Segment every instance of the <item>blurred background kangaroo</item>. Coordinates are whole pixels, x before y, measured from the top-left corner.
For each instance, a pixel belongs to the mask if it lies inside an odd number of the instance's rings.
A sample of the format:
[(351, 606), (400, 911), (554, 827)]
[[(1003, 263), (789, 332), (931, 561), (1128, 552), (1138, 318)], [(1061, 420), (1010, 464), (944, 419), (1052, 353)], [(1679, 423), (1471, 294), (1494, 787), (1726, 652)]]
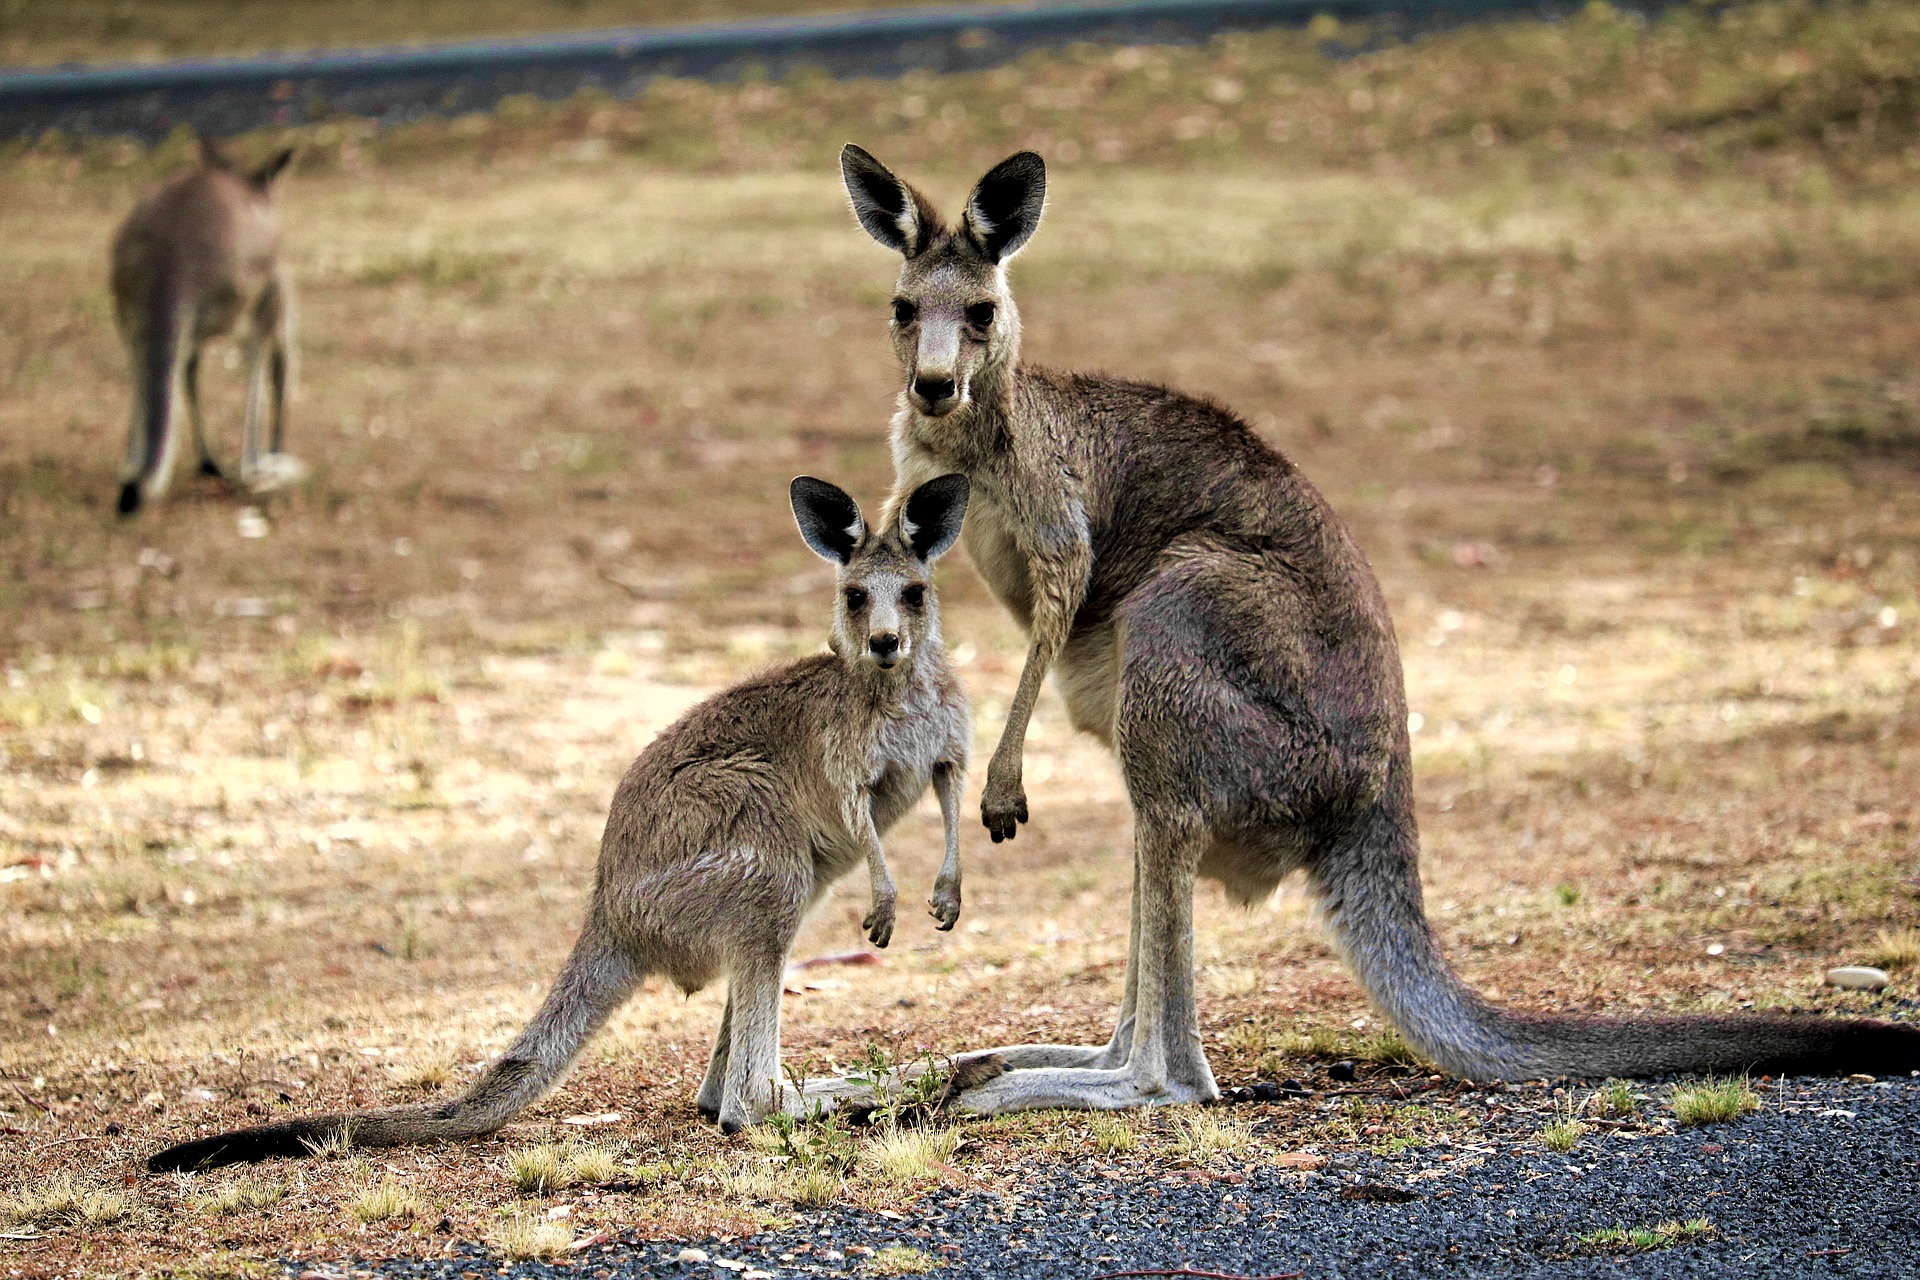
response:
[(869, 530), (852, 498), (832, 484), (802, 476), (790, 486), (793, 510), (807, 545), (839, 568), (831, 650), (751, 678), (705, 701), (659, 735), (632, 766), (614, 794), (587, 919), (570, 959), (530, 1024), (470, 1090), (454, 1101), (292, 1119), (179, 1144), (150, 1157), (151, 1170), (188, 1170), (279, 1156), (299, 1156), (329, 1139), (376, 1147), (475, 1136), (495, 1131), (553, 1087), (587, 1041), (648, 973), (664, 975), (690, 993), (725, 976), (729, 997), (696, 1105), (730, 1132), (779, 1110), (795, 1115), (866, 1087), (832, 1080), (801, 1090), (781, 1079), (779, 1056), (781, 979), (802, 920), (834, 882), (865, 860), (873, 897), (863, 927), (873, 943), (886, 947), (894, 927), (895, 893), (879, 840), (932, 785), (943, 814), (947, 850), (929, 906), (941, 930), (951, 930), (960, 913), (959, 810), (971, 730), (968, 705), (947, 664), (929, 569), (959, 536), (969, 493), (965, 477), (945, 475), (917, 488), (882, 531)]
[[(282, 452), (287, 402), (294, 374), (294, 298), (280, 259), (281, 232), (274, 197), (275, 181), (292, 158), (292, 149), (280, 150), (251, 171), (241, 171), (213, 139), (201, 138), (199, 164), (175, 176), (133, 210), (116, 233), (111, 252), (111, 280), (116, 320), (130, 359), (134, 387), (131, 422), (118, 509), (127, 516), (166, 493), (179, 450), (177, 419), (182, 400), (193, 428), (201, 475), (224, 476), (209, 448), (199, 402), (198, 377), (202, 349), (213, 339), (230, 336), (241, 345), (246, 382), (244, 429), (235, 480), (243, 487), (263, 490), (298, 478), (302, 466)], [(263, 402), (271, 398), (271, 434), (262, 449)]]
[(1753, 1016), (1617, 1019), (1509, 1014), (1467, 989), (1440, 955), (1422, 905), (1407, 706), (1393, 621), (1373, 572), (1344, 522), (1295, 466), (1225, 407), (1155, 385), (1021, 365), (1019, 320), (1004, 268), (1039, 226), (1047, 184), (1042, 158), (1024, 151), (993, 167), (972, 190), (956, 227), (863, 149), (846, 146), (840, 164), (856, 217), (873, 238), (904, 257), (892, 300), (891, 335), (905, 378), (892, 438), (900, 494), (932, 475), (961, 471), (973, 484), (966, 543), (976, 567), (1031, 638), (1025, 666), (985, 779), (981, 815), (995, 842), (1013, 838), (1029, 812), (1021, 774), (1025, 734), (1042, 681), (1054, 670), (1072, 721), (1117, 753), (1135, 820), (1135, 876), (1127, 976), (1117, 1028), (1107, 1046), (1027, 1045), (993, 1051), (1010, 1070), (962, 1097), (977, 1112), (1060, 1106), (1108, 1108), (1214, 1099), (1219, 1093), (1202, 1043), (1195, 994), (1192, 901), (1197, 875), (1219, 880), (1232, 900), (1251, 906), (1300, 869), (1352, 971), (1413, 1047), (1452, 1074), (1477, 1079), (1660, 1074), (1679, 1071), (1874, 1072), (1920, 1068), (1920, 1029), (1864, 1020)]

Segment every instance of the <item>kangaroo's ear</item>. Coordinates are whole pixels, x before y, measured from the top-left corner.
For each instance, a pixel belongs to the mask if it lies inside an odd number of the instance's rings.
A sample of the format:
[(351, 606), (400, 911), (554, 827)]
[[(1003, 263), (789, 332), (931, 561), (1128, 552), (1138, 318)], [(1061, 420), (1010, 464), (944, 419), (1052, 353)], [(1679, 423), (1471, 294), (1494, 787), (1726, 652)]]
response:
[(900, 512), (901, 533), (920, 561), (931, 562), (949, 550), (960, 534), (970, 492), (970, 483), (965, 475), (956, 473), (940, 476), (921, 485), (908, 497)]
[(929, 245), (940, 229), (940, 219), (927, 200), (859, 146), (849, 143), (843, 147), (840, 158), (842, 174), (857, 219), (875, 240), (908, 258), (915, 257)]
[(201, 163), (206, 168), (226, 170), (232, 170), (233, 165), (223, 146), (218, 139), (204, 134), (198, 137), (198, 149)]
[(295, 150), (289, 147), (279, 150), (260, 165), (247, 177), (250, 184), (263, 191), (268, 189), (294, 157)]
[(791, 503), (802, 537), (813, 551), (824, 559), (841, 564), (847, 563), (865, 536), (866, 526), (855, 501), (844, 491), (833, 484), (808, 476), (794, 478), (790, 486)]
[(1046, 174), (1044, 161), (1036, 152), (1022, 151), (999, 163), (980, 180), (967, 200), (962, 226), (963, 232), (988, 261), (996, 264), (1014, 255), (1038, 228), (1045, 200)]

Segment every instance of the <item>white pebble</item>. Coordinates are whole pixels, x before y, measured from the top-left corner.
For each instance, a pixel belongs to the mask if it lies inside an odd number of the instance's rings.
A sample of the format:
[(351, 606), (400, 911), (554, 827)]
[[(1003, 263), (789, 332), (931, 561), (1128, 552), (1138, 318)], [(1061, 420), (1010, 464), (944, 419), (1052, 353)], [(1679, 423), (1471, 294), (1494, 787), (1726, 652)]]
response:
[(1845, 989), (1878, 992), (1889, 986), (1891, 980), (1889, 974), (1880, 969), (1864, 966), (1841, 966), (1828, 970), (1825, 976), (1826, 984)]
[(692, 1264), (709, 1262), (709, 1255), (704, 1251), (697, 1248), (688, 1247), (680, 1250), (677, 1256), (677, 1261)]

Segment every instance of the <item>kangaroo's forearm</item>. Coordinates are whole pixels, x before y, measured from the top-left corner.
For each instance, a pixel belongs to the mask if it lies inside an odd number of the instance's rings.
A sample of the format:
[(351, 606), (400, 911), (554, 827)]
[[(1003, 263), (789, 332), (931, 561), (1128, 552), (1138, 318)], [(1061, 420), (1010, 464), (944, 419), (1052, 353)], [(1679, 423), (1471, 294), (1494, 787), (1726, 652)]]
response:
[(940, 883), (951, 883), (957, 888), (961, 877), (959, 844), (961, 795), (964, 785), (964, 769), (954, 764), (943, 762), (935, 765), (933, 772), (933, 784), (942, 814), (945, 843), (945, 855), (937, 877)]

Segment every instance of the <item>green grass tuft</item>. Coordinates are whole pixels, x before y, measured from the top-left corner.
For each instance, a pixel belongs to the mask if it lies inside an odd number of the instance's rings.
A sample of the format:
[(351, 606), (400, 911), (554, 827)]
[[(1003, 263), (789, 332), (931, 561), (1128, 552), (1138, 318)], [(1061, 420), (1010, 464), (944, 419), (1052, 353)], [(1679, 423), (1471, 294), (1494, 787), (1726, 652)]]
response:
[(1743, 1117), (1758, 1109), (1759, 1099), (1746, 1077), (1709, 1078), (1697, 1085), (1676, 1087), (1670, 1096), (1669, 1105), (1677, 1121), (1684, 1127), (1726, 1122)]

